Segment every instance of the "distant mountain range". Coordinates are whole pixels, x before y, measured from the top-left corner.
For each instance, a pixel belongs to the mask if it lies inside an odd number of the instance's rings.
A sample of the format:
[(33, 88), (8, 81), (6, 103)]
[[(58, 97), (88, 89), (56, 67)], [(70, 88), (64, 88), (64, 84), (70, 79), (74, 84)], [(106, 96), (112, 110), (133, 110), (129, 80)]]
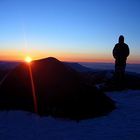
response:
[(6, 61), (0, 61), (0, 70), (9, 70), (15, 68), (20, 62)]
[[(93, 62), (95, 63), (89, 62), (80, 62), (82, 63), (78, 63), (81, 65), (87, 67), (91, 69), (104, 70), (114, 70), (114, 63), (97, 63)], [(140, 73), (140, 64), (127, 64), (126, 67), (126, 71), (131, 72)]]

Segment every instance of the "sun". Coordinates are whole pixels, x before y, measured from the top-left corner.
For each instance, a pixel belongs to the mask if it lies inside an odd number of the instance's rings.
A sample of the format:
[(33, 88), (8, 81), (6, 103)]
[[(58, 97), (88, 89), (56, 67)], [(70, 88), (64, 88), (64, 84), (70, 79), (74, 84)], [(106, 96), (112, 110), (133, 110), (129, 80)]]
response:
[(25, 58), (25, 62), (30, 63), (31, 63), (32, 59), (32, 58), (28, 56)]

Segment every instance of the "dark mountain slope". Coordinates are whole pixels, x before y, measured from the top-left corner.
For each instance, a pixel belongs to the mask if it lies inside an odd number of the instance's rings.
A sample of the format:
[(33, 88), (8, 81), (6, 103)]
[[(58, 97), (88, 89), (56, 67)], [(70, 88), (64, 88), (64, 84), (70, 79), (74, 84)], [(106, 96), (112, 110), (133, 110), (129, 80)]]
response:
[(0, 87), (0, 108), (9, 110), (10, 109), (20, 109), (29, 111), (34, 112), (32, 92), (30, 75), (29, 71), (29, 67), (31, 67), (32, 75), (34, 83), (36, 98), (37, 98), (38, 114), (43, 115), (50, 115), (60, 117), (65, 117), (73, 119), (82, 119), (104, 115), (112, 111), (115, 107), (114, 103), (111, 99), (94, 87), (87, 85), (85, 81), (78, 72), (67, 66), (55, 58), (50, 57), (48, 58), (34, 61), (30, 64), (22, 63), (18, 66), (11, 72), (3, 83)]

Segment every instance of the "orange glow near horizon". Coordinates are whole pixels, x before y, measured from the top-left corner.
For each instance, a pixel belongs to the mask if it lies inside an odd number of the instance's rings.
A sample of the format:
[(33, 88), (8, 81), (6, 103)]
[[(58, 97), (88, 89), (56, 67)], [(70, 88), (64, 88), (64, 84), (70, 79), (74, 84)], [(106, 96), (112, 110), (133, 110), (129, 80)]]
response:
[[(52, 51), (45, 51), (33, 50), (28, 53), (29, 55), (30, 53), (30, 58), (26, 58), (28, 60), (25, 62), (29, 62), (33, 60), (36, 60), (49, 57), (54, 57), (60, 60), (60, 61), (77, 62), (97, 62), (114, 63), (114, 59), (112, 55), (113, 54), (101, 53), (71, 53), (59, 51), (55, 51), (51, 52)], [(26, 54), (28, 54), (23, 51), (16, 50), (10, 51), (7, 52), (6, 50), (4, 51), (2, 51), (0, 56), (0, 60), (5, 61), (25, 61), (25, 53)], [(130, 55), (128, 58), (127, 63), (133, 63), (140, 64), (140, 57), (135, 55)]]
[[(32, 60), (36, 60), (49, 57), (54, 57), (60, 60), (60, 61), (73, 62), (95, 62), (99, 63), (97, 62), (101, 63), (99, 62), (104, 63), (102, 62), (109, 63), (114, 63), (115, 59), (114, 61), (114, 58), (87, 58), (89, 57), (84, 58), (86, 57), (82, 58), (71, 57), (57, 56), (51, 55), (48, 55), (40, 57), (35, 57), (31, 60), (34, 61)], [(22, 62), (24, 60), (25, 63), (25, 59), (22, 59), (24, 57), (17, 57), (19, 58), (13, 57), (0, 57), (0, 61), (20, 61)], [(127, 63), (129, 63), (140, 64), (140, 58), (139, 60), (134, 58), (128, 58)]]

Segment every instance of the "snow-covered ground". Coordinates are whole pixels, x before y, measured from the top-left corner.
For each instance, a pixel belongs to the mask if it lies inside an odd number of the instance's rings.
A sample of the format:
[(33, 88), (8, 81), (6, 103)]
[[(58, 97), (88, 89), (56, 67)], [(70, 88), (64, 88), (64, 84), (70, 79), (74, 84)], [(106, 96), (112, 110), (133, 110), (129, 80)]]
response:
[(1, 111), (0, 114), (0, 140), (139, 140), (140, 138), (140, 91), (134, 91), (131, 90), (127, 91), (119, 92), (105, 93), (109, 96), (114, 100), (115, 100), (117, 105), (117, 109), (112, 112), (107, 116), (86, 120), (81, 121), (77, 123), (77, 122), (73, 121), (57, 119), (50, 117), (40, 117), (35, 115), (31, 113), (19, 111)]

